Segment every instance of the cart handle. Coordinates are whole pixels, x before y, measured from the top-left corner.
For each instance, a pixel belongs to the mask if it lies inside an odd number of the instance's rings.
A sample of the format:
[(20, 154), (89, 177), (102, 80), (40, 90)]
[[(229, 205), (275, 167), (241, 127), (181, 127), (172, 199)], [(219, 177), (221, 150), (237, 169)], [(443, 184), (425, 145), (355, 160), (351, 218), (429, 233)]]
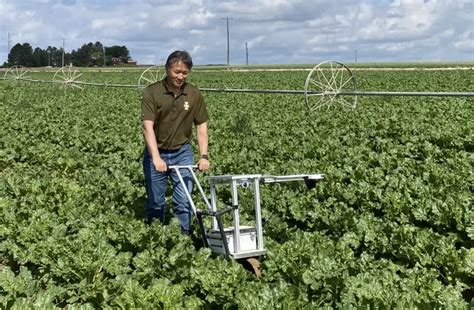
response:
[(185, 183), (182, 175), (180, 169), (184, 169), (188, 170), (191, 174), (193, 178), (194, 182), (198, 188), (202, 198), (204, 201), (209, 210), (211, 210), (211, 205), (196, 175), (194, 170), (198, 169), (198, 165), (171, 165), (173, 166), (168, 166), (169, 169), (175, 171), (181, 184), (182, 185), (189, 202), (195, 215), (197, 214), (197, 210), (190, 193)]
[(199, 168), (198, 167), (197, 165), (170, 165), (172, 166), (168, 166), (169, 171), (170, 170), (183, 169), (191, 169), (195, 170)]

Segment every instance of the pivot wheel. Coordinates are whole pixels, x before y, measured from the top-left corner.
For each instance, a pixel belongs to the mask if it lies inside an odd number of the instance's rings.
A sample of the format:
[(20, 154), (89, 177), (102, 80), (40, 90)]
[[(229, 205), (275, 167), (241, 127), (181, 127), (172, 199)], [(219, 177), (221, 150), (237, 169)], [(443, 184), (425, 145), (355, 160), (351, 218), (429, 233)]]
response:
[(26, 76), (28, 71), (27, 71), (26, 67), (25, 67), (21, 65), (15, 65), (9, 68), (8, 68), (4, 75), (4, 79), (11, 80), (16, 80), (27, 79), (30, 78)]
[(334, 61), (327, 61), (319, 64), (310, 71), (305, 82), (305, 104), (310, 111), (320, 110), (324, 108), (329, 109), (332, 107), (340, 107), (350, 109), (355, 109), (357, 104), (356, 85), (355, 77), (350, 69), (340, 62)]
[(139, 93), (142, 93), (143, 89), (144, 88), (149, 85), (159, 81), (163, 79), (165, 75), (165, 73), (161, 66), (152, 66), (143, 71), (138, 80), (138, 89)]
[(82, 90), (82, 86), (76, 84), (80, 83), (77, 79), (83, 74), (78, 71), (79, 70), (72, 68), (74, 67), (66, 66), (57, 70), (53, 77), (53, 81), (57, 83), (61, 83), (64, 89), (65, 88), (77, 88)]

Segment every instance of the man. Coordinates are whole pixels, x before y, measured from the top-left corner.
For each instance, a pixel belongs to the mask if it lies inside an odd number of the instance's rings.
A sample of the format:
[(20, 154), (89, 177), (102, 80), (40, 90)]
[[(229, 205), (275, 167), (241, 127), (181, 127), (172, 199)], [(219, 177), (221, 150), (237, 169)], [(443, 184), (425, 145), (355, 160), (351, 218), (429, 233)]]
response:
[[(200, 157), (197, 163), (199, 171), (205, 171), (209, 169), (208, 150), (208, 136), (207, 129), (208, 115), (205, 103), (201, 92), (195, 87), (185, 82), (193, 66), (191, 56), (185, 51), (175, 51), (169, 55), (165, 67), (167, 76), (162, 80), (146, 87), (143, 92), (142, 111), (142, 123), (146, 145), (144, 153), (143, 163), (147, 196), (146, 210), (149, 224), (155, 217), (164, 223), (166, 210), (165, 197), (168, 181), (170, 177), (173, 185), (172, 199), (174, 207), (174, 215), (179, 219), (182, 233), (189, 234), (192, 214), (192, 210), (183, 187), (179, 181), (176, 172), (167, 168), (172, 165), (193, 165), (193, 156), (191, 143), (193, 123), (196, 127)], [(188, 171), (182, 170), (182, 174), (189, 191), (192, 191), (192, 177)]]

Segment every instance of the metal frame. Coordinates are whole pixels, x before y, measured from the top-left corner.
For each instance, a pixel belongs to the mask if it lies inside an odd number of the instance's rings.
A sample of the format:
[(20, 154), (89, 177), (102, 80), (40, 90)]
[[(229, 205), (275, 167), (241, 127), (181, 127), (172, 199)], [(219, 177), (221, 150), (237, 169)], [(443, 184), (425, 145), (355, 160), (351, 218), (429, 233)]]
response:
[(78, 78), (83, 74), (78, 72), (78, 70), (70, 66), (66, 66), (58, 69), (55, 73), (53, 77), (53, 82), (61, 83), (63, 88), (77, 88), (82, 90), (84, 88), (77, 84), (79, 84)]
[[(213, 248), (209, 240), (218, 238), (222, 243), (222, 251), (213, 251), (218, 254), (222, 254), (228, 258), (232, 257), (238, 259), (253, 257), (257, 257), (265, 254), (261, 208), (260, 185), (264, 184), (294, 181), (304, 181), (309, 189), (313, 188), (316, 182), (324, 178), (324, 174), (304, 174), (280, 176), (255, 174), (247, 175), (227, 175), (211, 176), (207, 177), (210, 187), (211, 197), (209, 201), (195, 173), (196, 166), (169, 166), (169, 168), (175, 171), (181, 184), (182, 184), (189, 202), (193, 211), (197, 218), (205, 246)], [(255, 212), (255, 227), (241, 226), (240, 221), (238, 191), (239, 186), (245, 189), (249, 188), (253, 191)], [(208, 210), (201, 210), (197, 208), (185, 183), (182, 175), (181, 170), (186, 170), (190, 172), (202, 198)], [(223, 208), (218, 207), (217, 194), (217, 188), (226, 185), (230, 187), (231, 197), (231, 205)], [(241, 243), (244, 232), (255, 229), (256, 239), (255, 247), (249, 250), (242, 249)], [(233, 219), (233, 227), (224, 227), (222, 216), (231, 212)], [(208, 216), (212, 217), (211, 229), (206, 229), (203, 218), (204, 216)], [(231, 235), (232, 243), (230, 247), (227, 241), (227, 232)]]
[[(355, 77), (350, 69), (342, 63), (337, 61), (325, 61), (315, 66), (309, 73), (305, 81), (304, 90), (252, 89), (208, 88), (199, 88), (203, 92), (244, 93), (273, 94), (291, 94), (304, 95), (306, 107), (312, 111), (339, 106), (352, 109), (356, 108), (358, 96), (421, 96), (444, 97), (474, 97), (474, 92), (398, 92), (356, 91), (356, 82)], [(27, 72), (26, 68), (22, 66), (13, 66), (7, 70), (3, 77), (3, 80), (11, 80), (47, 83), (60, 83), (66, 88), (81, 88), (86, 85), (92, 86), (111, 87), (138, 88), (139, 92), (148, 85), (158, 81), (163, 78), (165, 74), (161, 74), (161, 66), (152, 66), (143, 71), (138, 80), (137, 84), (120, 84), (87, 82), (77, 81), (81, 73), (76, 69), (69, 67), (60, 68), (55, 74), (52, 81), (34, 79), (25, 76)]]
[[(309, 73), (305, 82), (305, 104), (310, 111), (314, 111), (325, 107), (328, 109), (337, 105), (341, 106), (344, 108), (355, 109), (357, 104), (356, 83), (355, 78), (351, 70), (346, 66), (339, 62), (330, 60), (323, 62), (315, 66)], [(340, 96), (341, 93), (345, 93), (345, 96)]]
[(166, 73), (162, 71), (162, 67), (160, 66), (152, 66), (143, 71), (138, 80), (137, 87), (138, 85), (138, 91), (141, 92), (141, 89), (144, 88), (149, 85), (159, 81), (164, 78), (164, 77)]
[(3, 77), (6, 80), (23, 80), (29, 77), (26, 76), (28, 71), (27, 68), (21, 65), (15, 65), (7, 69)]

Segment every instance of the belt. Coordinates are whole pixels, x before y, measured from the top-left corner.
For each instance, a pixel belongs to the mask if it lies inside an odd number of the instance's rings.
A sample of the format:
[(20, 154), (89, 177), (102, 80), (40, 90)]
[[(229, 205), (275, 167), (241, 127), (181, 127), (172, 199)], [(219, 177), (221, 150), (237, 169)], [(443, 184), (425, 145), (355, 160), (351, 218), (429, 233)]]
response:
[(164, 149), (159, 148), (159, 152), (165, 154), (171, 153), (175, 153), (180, 151), (180, 148), (174, 150), (170, 150)]

